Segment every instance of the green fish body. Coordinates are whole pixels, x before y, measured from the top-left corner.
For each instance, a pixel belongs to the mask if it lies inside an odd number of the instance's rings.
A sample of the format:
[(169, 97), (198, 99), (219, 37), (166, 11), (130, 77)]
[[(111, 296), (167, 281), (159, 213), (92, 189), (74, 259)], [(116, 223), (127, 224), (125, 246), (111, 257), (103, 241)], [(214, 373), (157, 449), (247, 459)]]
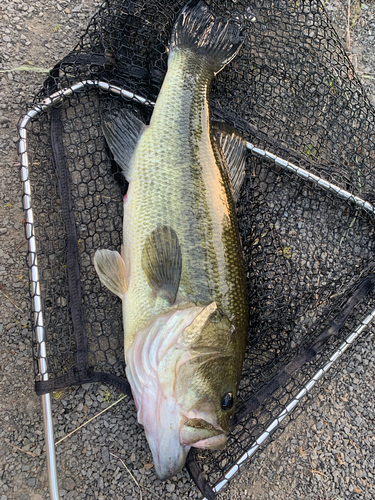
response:
[(225, 446), (230, 418), (233, 414), (245, 350), (248, 325), (248, 309), (245, 273), (235, 211), (235, 197), (244, 175), (245, 144), (236, 132), (227, 127), (210, 124), (209, 91), (214, 75), (236, 55), (243, 41), (238, 25), (215, 18), (204, 2), (191, 1), (180, 13), (172, 34), (167, 72), (148, 128), (125, 109), (104, 117), (103, 131), (116, 160), (121, 166), (130, 185), (124, 203), (123, 249), (121, 257), (117, 252), (98, 250), (95, 256), (95, 266), (102, 282), (122, 299), (127, 373), (138, 412), (138, 420), (145, 428), (158, 476), (163, 479), (172, 476), (184, 465), (187, 453), (191, 446), (203, 448), (221, 448)]

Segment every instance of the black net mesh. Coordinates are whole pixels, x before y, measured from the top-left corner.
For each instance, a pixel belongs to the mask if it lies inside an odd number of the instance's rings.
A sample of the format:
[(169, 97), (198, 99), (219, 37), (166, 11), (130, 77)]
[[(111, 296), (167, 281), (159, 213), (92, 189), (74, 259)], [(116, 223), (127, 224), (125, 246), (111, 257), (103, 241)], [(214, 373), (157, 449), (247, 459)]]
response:
[[(227, 448), (219, 452), (202, 451), (189, 457), (189, 469), (208, 498), (214, 496), (207, 484), (214, 485), (234, 465), (331, 355), (374, 305), (372, 269), (375, 246), (372, 204), (374, 195), (374, 113), (321, 3), (313, 0), (269, 1), (268, 0), (208, 2), (213, 12), (242, 19), (247, 38), (238, 56), (217, 76), (211, 92), (213, 116), (237, 127), (248, 141), (354, 195), (345, 200), (317, 181), (302, 179), (278, 163), (248, 152), (247, 173), (237, 208), (246, 266), (251, 309), (251, 325), (237, 411)], [(101, 131), (101, 112), (107, 108), (128, 106), (147, 124), (153, 106), (119, 96), (114, 87), (93, 85), (94, 81), (105, 82), (155, 102), (167, 68), (167, 50), (172, 26), (185, 1), (107, 1), (95, 16), (75, 49), (53, 69), (34, 105), (57, 91), (90, 79), (91, 84), (74, 89), (67, 98), (35, 117), (28, 129), (29, 174), (31, 183), (40, 284), (36, 294), (42, 300), (47, 352), (41, 352), (37, 335), (34, 340), (36, 387), (39, 394), (69, 385), (97, 380), (106, 381), (129, 393), (124, 370), (121, 301), (102, 287), (93, 267), (93, 255), (98, 247), (118, 250), (121, 244), (122, 220), (122, 197), (127, 187), (109, 153)], [(47, 360), (49, 381), (43, 380), (41, 358)], [(369, 202), (366, 208), (355, 202), (354, 196)], [(30, 252), (29, 263), (32, 268), (36, 253)], [(39, 314), (34, 314), (34, 326), (38, 326)]]

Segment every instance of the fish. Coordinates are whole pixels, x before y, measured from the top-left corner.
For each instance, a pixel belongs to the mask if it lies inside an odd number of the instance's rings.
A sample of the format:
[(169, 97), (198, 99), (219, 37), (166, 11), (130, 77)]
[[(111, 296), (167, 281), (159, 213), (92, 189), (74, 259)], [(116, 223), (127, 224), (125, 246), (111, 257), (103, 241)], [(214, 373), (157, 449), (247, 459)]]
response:
[(138, 422), (143, 425), (152, 455), (157, 476), (165, 480), (181, 470), (191, 447), (203, 449), (223, 449), (227, 443), (231, 419), (235, 409), (246, 345), (249, 317), (246, 276), (235, 206), (245, 175), (246, 143), (239, 133), (227, 124), (215, 122), (211, 119), (209, 93), (214, 76), (237, 55), (245, 39), (239, 22), (215, 16), (203, 0), (191, 0), (179, 13), (171, 35), (168, 57), (168, 68), (149, 123), (145, 124), (126, 108), (105, 112), (102, 117), (102, 129), (109, 148), (129, 184), (124, 200), (123, 241), (121, 252), (98, 248), (94, 257), (95, 268), (102, 283), (122, 300), (126, 373), (136, 405)]

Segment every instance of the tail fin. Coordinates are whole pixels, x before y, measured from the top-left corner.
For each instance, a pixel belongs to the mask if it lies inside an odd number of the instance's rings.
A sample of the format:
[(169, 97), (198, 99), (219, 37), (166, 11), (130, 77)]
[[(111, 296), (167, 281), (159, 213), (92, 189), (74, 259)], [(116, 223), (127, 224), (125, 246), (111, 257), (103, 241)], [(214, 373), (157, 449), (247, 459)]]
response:
[(186, 49), (198, 54), (207, 60), (211, 67), (214, 73), (218, 72), (236, 56), (244, 40), (243, 34), (237, 22), (215, 17), (210, 11), (208, 6), (203, 0), (190, 0), (180, 13), (173, 30), (170, 46), (170, 55), (177, 50)]

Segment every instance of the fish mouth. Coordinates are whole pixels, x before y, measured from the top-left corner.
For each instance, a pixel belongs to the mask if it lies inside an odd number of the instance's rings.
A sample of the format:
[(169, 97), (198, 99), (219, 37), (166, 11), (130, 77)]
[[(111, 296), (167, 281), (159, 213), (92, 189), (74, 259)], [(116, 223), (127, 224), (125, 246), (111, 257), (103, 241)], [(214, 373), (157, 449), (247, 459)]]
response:
[(227, 433), (220, 427), (216, 427), (203, 419), (199, 418), (190, 418), (182, 426), (180, 432), (180, 441), (183, 446), (191, 446), (202, 449), (223, 449), (227, 443)]

